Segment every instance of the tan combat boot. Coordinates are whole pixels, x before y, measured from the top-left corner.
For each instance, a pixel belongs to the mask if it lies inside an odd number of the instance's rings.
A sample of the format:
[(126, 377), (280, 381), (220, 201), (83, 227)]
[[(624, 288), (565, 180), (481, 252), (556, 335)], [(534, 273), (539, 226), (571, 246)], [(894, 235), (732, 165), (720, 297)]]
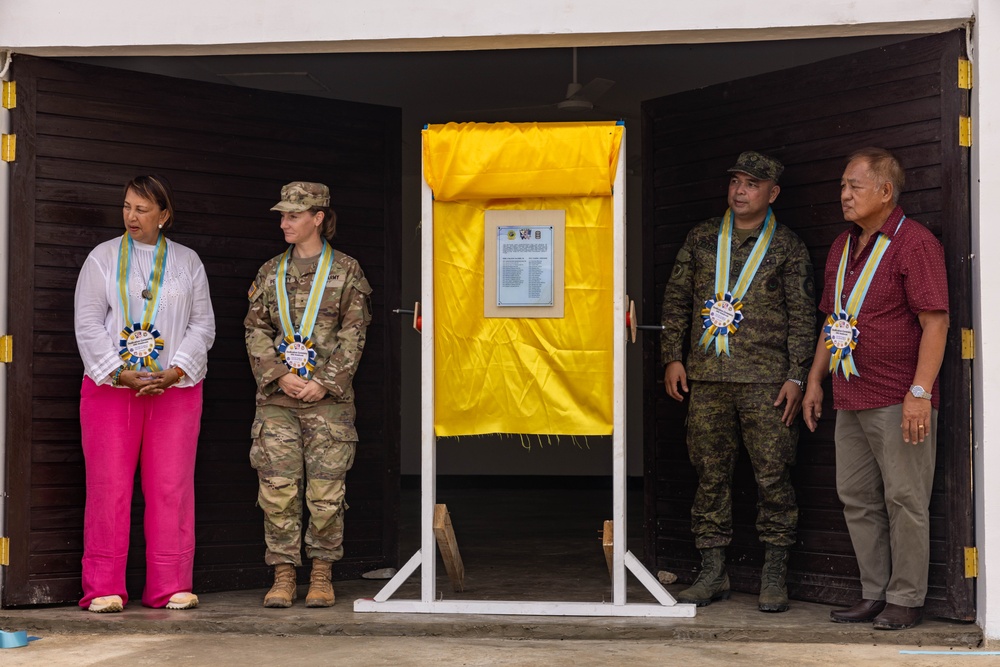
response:
[(294, 565), (285, 563), (274, 566), (274, 584), (265, 596), (263, 606), (271, 608), (287, 608), (292, 606), (292, 602), (296, 599), (296, 574)]
[(314, 558), (310, 579), (310, 585), (306, 598), (306, 607), (329, 607), (335, 604), (335, 596), (331, 581), (331, 570), (332, 562)]
[(773, 546), (765, 545), (765, 560), (762, 570), (761, 587), (759, 597), (759, 610), (766, 612), (783, 612), (789, 609), (789, 602), (786, 585), (787, 565), (789, 554), (787, 549)]
[(721, 547), (701, 549), (702, 563), (701, 571), (692, 586), (678, 593), (676, 597), (677, 601), (683, 603), (692, 603), (700, 607), (705, 606), (717, 600), (730, 598), (730, 583), (725, 564), (725, 550)]

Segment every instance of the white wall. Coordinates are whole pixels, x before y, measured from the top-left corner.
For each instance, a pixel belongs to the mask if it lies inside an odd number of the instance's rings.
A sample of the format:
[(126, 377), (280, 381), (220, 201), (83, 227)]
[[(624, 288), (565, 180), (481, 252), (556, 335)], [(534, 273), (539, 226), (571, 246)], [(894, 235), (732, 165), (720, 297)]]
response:
[(996, 481), (1000, 476), (1000, 411), (994, 409), (1000, 399), (1000, 349), (992, 332), (1000, 331), (1000, 311), (997, 307), (995, 286), (1000, 285), (1000, 262), (995, 261), (1000, 255), (1000, 225), (996, 225), (996, 193), (1000, 192), (1000, 50), (1000, 7), (994, 0), (979, 0), (977, 4), (974, 47), (974, 85), (972, 97), (973, 135), (972, 164), (972, 246), (977, 258), (973, 265), (974, 324), (977, 335), (974, 369), (974, 445), (977, 542), (980, 560), (977, 599), (979, 621), (991, 645), (1000, 642), (1000, 587), (994, 581), (1000, 581), (1000, 486)]
[(83, 55), (86, 50), (114, 46), (116, 55), (144, 53), (255, 53), (301, 51), (313, 52), (362, 50), (487, 48), (483, 41), (494, 39), (489, 48), (512, 48), (566, 44), (568, 38), (580, 46), (589, 45), (716, 41), (740, 41), (823, 36), (871, 34), (938, 32), (956, 27), (973, 14), (974, 0), (866, 0), (862, 2), (804, 2), (800, 0), (771, 0), (750, 5), (734, 0), (707, 0), (699, 2), (623, 0), (610, 4), (602, 0), (564, 0), (559, 2), (531, 0), (424, 0), (418, 3), (407, 0), (301, 0), (293, 3), (270, 0), (175, 0), (165, 3), (142, 4), (124, 0), (5, 0), (0, 3), (0, 47), (41, 55)]

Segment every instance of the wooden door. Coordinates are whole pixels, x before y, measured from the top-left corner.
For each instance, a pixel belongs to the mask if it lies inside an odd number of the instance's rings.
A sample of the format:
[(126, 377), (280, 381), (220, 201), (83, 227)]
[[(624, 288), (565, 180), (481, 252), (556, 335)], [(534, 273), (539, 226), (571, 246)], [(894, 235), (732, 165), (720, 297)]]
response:
[[(368, 569), (397, 564), (399, 437), (399, 329), (388, 310), (398, 302), (400, 287), (400, 113), (398, 109), (259, 91), (20, 56), (11, 70), (17, 85), (17, 107), (11, 111), (18, 152), (12, 169), (10, 300), (10, 323), (15, 342), (10, 368), (7, 442), (8, 528), (11, 555), (3, 593), (4, 607), (78, 600), (85, 488), (78, 413), (82, 368), (73, 334), (73, 291), (80, 266), (95, 244), (121, 234), (121, 187), (132, 175), (154, 172), (167, 176), (174, 187), (178, 209), (173, 238), (197, 251), (206, 265), (217, 322), (217, 338), (210, 355), (196, 473), (196, 522), (195, 591), (264, 587), (270, 574), (264, 563), (262, 515), (256, 504), (257, 482), (248, 458), (255, 389), (244, 346), (243, 318), (247, 309), (247, 290), (259, 266), (285, 248), (276, 214), (269, 211), (285, 182), (300, 179), (328, 183), (339, 220), (334, 246), (358, 259), (373, 287), (374, 317), (356, 382), (360, 445), (349, 479), (344, 559), (334, 567), (337, 578), (351, 578)], [(141, 501), (134, 504), (128, 587), (137, 596), (145, 576)]]
[[(901, 204), (908, 215), (927, 225), (945, 245), (950, 284), (951, 326), (941, 379), (938, 458), (932, 506), (930, 585), (926, 606), (929, 614), (964, 620), (975, 619), (974, 580), (964, 577), (964, 547), (974, 545), (971, 464), (971, 363), (961, 356), (961, 329), (971, 327), (970, 237), (968, 149), (959, 146), (959, 116), (968, 114), (968, 91), (958, 88), (958, 60), (964, 57), (964, 33), (956, 31), (649, 101), (643, 107), (644, 197), (644, 312), (658, 318), (664, 286), (684, 236), (695, 223), (724, 212), (728, 169), (742, 150), (758, 150), (775, 155), (786, 165), (775, 210), (778, 219), (794, 229), (809, 247), (816, 273), (817, 303), (823, 288), (823, 269), (831, 242), (845, 228), (839, 204), (839, 181), (849, 152), (867, 145), (883, 146), (897, 153), (907, 171)], [(793, 480), (800, 505), (799, 534), (790, 563), (789, 590), (793, 598), (839, 604), (860, 598), (857, 564), (836, 492), (831, 393), (828, 380), (824, 418), (814, 435), (802, 428)], [(647, 554), (657, 567), (677, 572), (683, 582), (692, 580), (698, 561), (690, 530), (690, 509), (697, 481), (685, 447), (684, 408), (665, 396), (658, 340), (645, 340), (645, 393)], [(744, 451), (733, 485), (735, 536), (728, 554), (734, 588), (757, 592), (763, 551), (754, 527), (758, 492)]]

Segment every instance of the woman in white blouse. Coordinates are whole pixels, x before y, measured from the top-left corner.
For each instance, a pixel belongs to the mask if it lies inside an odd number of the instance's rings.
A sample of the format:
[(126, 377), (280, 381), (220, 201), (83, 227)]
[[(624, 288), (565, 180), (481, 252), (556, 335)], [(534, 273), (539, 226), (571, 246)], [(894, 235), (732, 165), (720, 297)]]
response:
[(138, 465), (145, 502), (146, 580), (141, 602), (146, 606), (185, 610), (199, 604), (192, 590), (194, 543), (194, 468), (202, 407), (202, 382), (207, 372), (207, 356), (216, 332), (205, 269), (195, 252), (164, 237), (173, 222), (174, 209), (170, 187), (161, 176), (138, 176), (125, 185), (123, 209), (125, 234), (98, 245), (89, 255), (80, 272), (75, 295), (75, 334), (85, 370), (81, 392), (80, 413), (87, 491), (84, 526), (84, 545), (81, 606), (93, 612), (121, 612), (128, 600), (125, 584), (133, 479)]

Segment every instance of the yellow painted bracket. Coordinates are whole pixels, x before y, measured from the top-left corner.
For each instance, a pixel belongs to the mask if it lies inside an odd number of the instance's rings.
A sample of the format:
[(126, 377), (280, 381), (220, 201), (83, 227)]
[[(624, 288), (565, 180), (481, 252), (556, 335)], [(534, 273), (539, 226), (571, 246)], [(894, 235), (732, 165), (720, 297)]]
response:
[(964, 547), (965, 571), (965, 578), (974, 578), (978, 577), (978, 551), (976, 547)]
[(13, 162), (15, 158), (16, 148), (16, 134), (2, 134), (0, 137), (0, 159), (6, 162)]
[(16, 107), (16, 82), (12, 81), (2, 81), (2, 90), (0, 90), (0, 106), (6, 109), (12, 109)]
[(973, 80), (972, 63), (967, 59), (958, 59), (958, 88), (967, 90), (973, 88)]
[(973, 329), (963, 328), (961, 331), (961, 359), (975, 359), (975, 338)]

